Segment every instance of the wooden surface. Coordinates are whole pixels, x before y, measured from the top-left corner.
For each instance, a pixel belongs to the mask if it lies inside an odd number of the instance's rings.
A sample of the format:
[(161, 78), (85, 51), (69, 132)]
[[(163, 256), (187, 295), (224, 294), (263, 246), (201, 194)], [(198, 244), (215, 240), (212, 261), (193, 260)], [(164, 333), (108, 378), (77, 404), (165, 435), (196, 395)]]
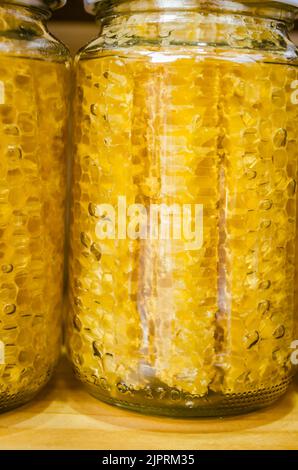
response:
[(88, 395), (78, 382), (73, 377), (69, 366), (64, 358), (51, 382), (33, 402), (16, 410), (0, 415), (0, 449), (124, 449), (128, 450), (145, 449), (298, 449), (298, 376), (285, 397), (272, 407), (261, 411), (237, 417), (220, 419), (174, 419), (162, 417), (150, 417), (117, 408), (100, 402)]

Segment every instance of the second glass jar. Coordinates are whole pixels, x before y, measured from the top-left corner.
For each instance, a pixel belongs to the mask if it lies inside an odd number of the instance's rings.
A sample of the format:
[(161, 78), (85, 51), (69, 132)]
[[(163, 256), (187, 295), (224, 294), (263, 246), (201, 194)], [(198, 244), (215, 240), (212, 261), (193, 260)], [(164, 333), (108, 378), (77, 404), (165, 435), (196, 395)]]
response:
[(247, 411), (272, 403), (286, 390), (291, 376), (291, 345), (293, 338), (295, 257), (298, 102), (298, 63), (296, 50), (286, 32), (293, 22), (295, 10), (284, 2), (222, 2), (136, 0), (132, 1), (85, 1), (99, 19), (101, 35), (80, 52), (76, 60), (73, 191), (70, 270), (70, 307), (68, 319), (68, 347), (75, 371), (93, 394), (104, 401), (147, 412), (189, 416), (228, 414)]

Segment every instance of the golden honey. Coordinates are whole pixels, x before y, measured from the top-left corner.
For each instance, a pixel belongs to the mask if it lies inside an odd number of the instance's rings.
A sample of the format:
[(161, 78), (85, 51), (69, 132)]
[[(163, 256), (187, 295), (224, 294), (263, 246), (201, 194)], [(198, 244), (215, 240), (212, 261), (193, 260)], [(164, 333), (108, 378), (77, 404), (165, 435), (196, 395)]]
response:
[[(25, 43), (21, 47), (18, 39), (13, 40), (5, 35), (0, 42), (0, 262), (0, 410), (11, 408), (31, 398), (49, 378), (59, 355), (61, 336), (61, 307), (63, 279), (64, 214), (65, 184), (65, 153), (67, 108), (68, 52), (56, 40), (39, 50), (38, 38), (32, 41), (30, 51), (26, 50)], [(0, 5), (0, 24), (4, 32), (14, 26), (29, 31), (42, 29), (39, 14), (15, 5), (5, 5)], [(57, 49), (53, 55), (53, 45)]]
[[(292, 50), (292, 60), (286, 60), (286, 51), (266, 22), (245, 17), (226, 22), (225, 14), (202, 15), (173, 5), (172, 20), (166, 7), (157, 13), (151, 13), (147, 4), (140, 2), (117, 2), (115, 19), (105, 24), (102, 35), (78, 55), (76, 62), (76, 82), (74, 138), (75, 152), (74, 163), (70, 271), (70, 304), (68, 320), (68, 348), (76, 373), (94, 395), (106, 401), (147, 412), (189, 415), (229, 414), (269, 404), (284, 392), (291, 376), (291, 343), (294, 338), (294, 300), (298, 107), (292, 97), (298, 77), (297, 58)], [(123, 196), (127, 205), (137, 205), (148, 210), (154, 205), (189, 207), (196, 205), (203, 208), (202, 243), (190, 248), (183, 238), (147, 238), (140, 229), (140, 237), (123, 237), (118, 214)], [(104, 222), (114, 237), (101, 237), (99, 227)], [(276, 52), (268, 52), (265, 46), (269, 40), (276, 41)], [(233, 43), (224, 48), (221, 44), (229, 38)], [(108, 207), (116, 208), (115, 217)], [(151, 229), (147, 217), (145, 227)]]

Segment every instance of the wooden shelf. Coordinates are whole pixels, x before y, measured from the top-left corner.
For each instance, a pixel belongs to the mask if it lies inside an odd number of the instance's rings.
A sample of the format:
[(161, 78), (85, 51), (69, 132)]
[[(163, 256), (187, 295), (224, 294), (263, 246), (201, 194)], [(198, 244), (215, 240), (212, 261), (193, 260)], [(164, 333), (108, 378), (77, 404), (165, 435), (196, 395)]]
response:
[(120, 449), (130, 450), (143, 449), (179, 449), (297, 449), (298, 437), (298, 376), (286, 395), (276, 405), (261, 411), (237, 417), (220, 419), (177, 419), (145, 416), (104, 404), (91, 397), (73, 377), (70, 367), (65, 359), (62, 359), (55, 375), (50, 383), (33, 402), (16, 410), (0, 415), (0, 449), (103, 449), (107, 450)]

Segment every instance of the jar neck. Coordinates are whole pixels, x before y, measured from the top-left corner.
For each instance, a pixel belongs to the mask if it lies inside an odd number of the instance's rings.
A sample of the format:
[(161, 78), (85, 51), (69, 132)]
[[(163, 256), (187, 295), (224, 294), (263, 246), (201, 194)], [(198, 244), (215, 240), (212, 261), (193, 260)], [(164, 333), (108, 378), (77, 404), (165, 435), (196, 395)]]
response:
[(245, 0), (241, 2), (233, 0), (139, 0), (92, 0), (94, 4), (93, 10), (98, 20), (115, 15), (126, 15), (131, 14), (156, 12), (167, 14), (181, 12), (200, 12), (206, 14), (215, 13), (223, 15), (237, 15), (257, 17), (285, 23), (290, 26), (293, 25), (298, 11), (298, 7), (293, 6), (278, 2), (278, 0), (259, 0)]
[(26, 7), (30, 9), (34, 9), (39, 11), (48, 16), (50, 16), (52, 10), (62, 7), (66, 2), (66, 0), (0, 0), (0, 6), (4, 5), (15, 6), (21, 6)]
[(30, 40), (44, 35), (47, 31), (46, 23), (51, 14), (50, 11), (37, 8), (32, 8), (4, 2), (0, 2), (0, 42), (1, 40), (1, 36), (7, 38), (17, 38)]
[(218, 0), (203, 1), (199, 0), (103, 0), (95, 5), (95, 14), (101, 29), (101, 42), (113, 46), (121, 38), (121, 44), (125, 47), (145, 41), (157, 45), (174, 45), (192, 44), (205, 46), (245, 48), (252, 49), (273, 50), (287, 48), (288, 32), (294, 24), (296, 9), (279, 3), (265, 1), (258, 3), (248, 0), (242, 4), (234, 1)]

